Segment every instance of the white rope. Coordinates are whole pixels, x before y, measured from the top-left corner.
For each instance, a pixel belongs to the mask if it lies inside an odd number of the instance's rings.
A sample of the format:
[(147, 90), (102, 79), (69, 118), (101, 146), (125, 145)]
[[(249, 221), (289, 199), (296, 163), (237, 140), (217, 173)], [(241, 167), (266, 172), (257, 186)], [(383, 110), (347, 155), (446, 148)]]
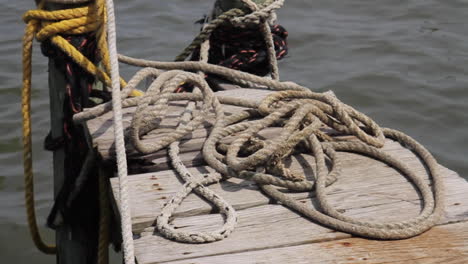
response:
[(123, 245), (124, 260), (125, 264), (135, 264), (133, 239), (130, 206), (127, 179), (127, 165), (126, 158), (124, 137), (122, 119), (122, 110), (120, 84), (119, 80), (120, 78), (118, 61), (117, 56), (116, 39), (115, 18), (113, 0), (106, 0), (107, 12), (108, 19), (107, 21), (108, 45), (111, 68), (112, 98), (112, 103), (114, 114), (114, 127), (115, 145), (116, 151), (119, 182), (120, 210)]
[[(267, 48), (268, 54), (268, 58), (270, 65), (271, 71), (271, 75), (272, 79), (277, 80), (279, 80), (279, 72), (275, 48), (270, 26), (268, 21), (266, 20), (268, 19), (262, 19), (259, 21), (260, 29), (261, 31)], [(252, 2), (252, 0), (242, 0), (243, 3), (247, 6), (254, 12), (259, 10), (259, 8), (256, 3)], [(270, 14), (269, 18), (272, 15)]]
[[(222, 178), (220, 174), (216, 173), (207, 174), (203, 176), (194, 176), (187, 168), (181, 160), (179, 156), (179, 145), (180, 141), (175, 141), (169, 145), (168, 153), (170, 157), (171, 163), (179, 176), (185, 181), (184, 186), (166, 203), (156, 221), (156, 230), (166, 237), (180, 242), (191, 243), (202, 243), (218, 241), (223, 239), (233, 232), (237, 222), (237, 213), (230, 203), (225, 200), (220, 196), (205, 186), (214, 183), (219, 182)], [(168, 223), (177, 208), (192, 191), (194, 191), (218, 208), (220, 213), (224, 215), (226, 220), (223, 226), (219, 229), (207, 232), (190, 232), (181, 230), (177, 230)], [(192, 117), (192, 113), (196, 106), (196, 101), (190, 101), (180, 119), (180, 126), (186, 126)], [(209, 40), (205, 40), (201, 45), (200, 54), (200, 61), (207, 63), (209, 54)], [(195, 87), (193, 93), (201, 95), (204, 93), (211, 93), (211, 97), (213, 95), (208, 85), (206, 89)], [(204, 71), (198, 71), (201, 80), (204, 80)]]
[[(232, 232), (237, 221), (233, 207), (205, 186), (221, 179), (221, 175), (216, 174), (194, 177), (179, 158), (178, 141), (187, 133), (192, 131), (199, 125), (210, 109), (215, 111), (216, 120), (202, 151), (205, 161), (225, 177), (236, 177), (254, 181), (269, 196), (312, 220), (334, 229), (361, 236), (382, 239), (400, 239), (415, 236), (434, 226), (444, 213), (444, 188), (437, 162), (425, 148), (401, 132), (381, 128), (371, 119), (329, 95), (316, 93), (294, 83), (271, 80), (206, 63), (208, 43), (202, 45), (201, 62), (185, 62), (173, 63), (138, 60), (120, 55), (121, 60), (134, 65), (155, 67), (161, 69), (178, 69), (163, 73), (152, 83), (144, 97), (122, 101), (125, 106), (138, 105), (130, 130), (131, 142), (140, 153), (150, 153), (169, 146), (169, 153), (173, 165), (185, 182), (183, 188), (170, 199), (157, 219), (156, 227), (163, 236), (179, 241), (193, 243), (211, 242), (223, 239)], [(340, 161), (335, 158), (335, 151), (355, 152), (369, 156), (388, 164), (406, 175), (420, 192), (424, 203), (422, 210), (418, 216), (409, 220), (397, 222), (383, 222), (364, 221), (343, 215), (327, 203), (325, 187), (335, 181)], [(118, 169), (120, 181), (120, 190), (123, 245), (126, 264), (134, 263), (132, 234), (126, 189), (126, 169), (122, 122), (120, 86), (117, 79), (119, 75), (115, 42), (115, 22), (112, 0), (107, 0), (109, 16), (109, 46), (112, 69), (113, 102)], [(253, 106), (256, 111), (246, 111), (230, 116), (225, 116), (218, 98), (214, 95), (201, 72), (218, 74), (234, 80), (242, 79), (266, 85), (275, 90), (289, 90), (272, 94)], [(225, 223), (220, 229), (209, 232), (186, 232), (174, 229), (169, 223), (172, 213), (193, 190), (213, 203), (225, 217)], [(161, 140), (143, 145), (139, 136), (157, 127), (148, 120), (165, 117), (168, 102), (182, 99), (193, 101), (203, 101), (199, 115), (192, 117), (195, 102), (190, 102), (177, 128)], [(428, 169), (433, 184), (432, 188), (419, 176), (408, 169), (405, 164), (378, 149), (383, 146), (385, 137), (393, 138), (414, 151)], [(314, 154), (317, 174), (315, 183), (292, 177), (282, 167), (282, 158), (305, 146)], [(314, 184), (320, 210), (306, 207), (278, 190), (273, 186), (286, 187), (291, 190), (312, 191)], [(342, 133), (354, 136), (361, 141), (319, 141), (317, 137), (322, 134), (317, 130), (321, 123)], [(274, 124), (281, 119), (285, 119), (283, 130), (276, 138), (263, 142), (257, 140), (255, 136), (259, 131)], [(123, 94), (146, 75), (158, 75), (158, 70), (144, 69), (130, 81)], [(182, 82), (188, 82), (195, 87), (194, 94), (174, 94)], [(74, 120), (106, 112), (108, 107), (103, 105)], [(255, 151), (247, 155), (239, 153), (246, 143)], [(218, 144), (221, 139), (236, 134), (230, 144)], [(327, 155), (334, 163), (332, 170), (328, 171), (325, 162)], [(198, 74), (184, 72), (180, 70), (198, 70)], [(274, 2), (278, 6), (285, 1), (279, 0)], [(234, 104), (244, 105), (243, 99)], [(253, 6), (252, 1), (242, 0)], [(299, 142), (305, 142), (304, 146), (299, 146)]]

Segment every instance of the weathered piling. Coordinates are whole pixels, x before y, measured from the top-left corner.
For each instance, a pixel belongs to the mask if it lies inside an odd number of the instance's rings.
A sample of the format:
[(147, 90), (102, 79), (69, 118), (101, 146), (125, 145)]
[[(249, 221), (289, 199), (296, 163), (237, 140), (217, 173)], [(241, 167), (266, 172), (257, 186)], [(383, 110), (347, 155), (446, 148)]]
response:
[[(69, 166), (69, 159), (73, 153), (67, 153), (63, 144), (53, 150), (54, 195), (55, 199), (54, 209), (49, 217), (49, 224), (53, 225), (56, 230), (57, 264), (74, 264), (97, 263), (98, 222), (98, 185), (97, 172), (86, 175), (80, 186), (76, 184), (77, 172)], [(64, 61), (71, 63), (71, 59), (51, 56), (49, 60), (49, 80), (51, 131), (50, 137), (52, 141), (67, 141), (64, 124), (66, 119), (71, 119), (71, 116), (67, 116), (65, 109), (68, 103), (66, 94), (67, 84), (65, 73)], [(78, 5), (46, 3), (46, 10), (56, 10), (77, 7)], [(77, 77), (77, 82), (84, 82), (82, 75)], [(69, 195), (74, 192), (78, 194), (74, 200)], [(69, 38), (71, 42), (76, 36), (70, 35)], [(76, 187), (83, 188), (77, 192)], [(67, 217), (62, 214), (66, 211)], [(82, 137), (80, 140), (85, 141)]]

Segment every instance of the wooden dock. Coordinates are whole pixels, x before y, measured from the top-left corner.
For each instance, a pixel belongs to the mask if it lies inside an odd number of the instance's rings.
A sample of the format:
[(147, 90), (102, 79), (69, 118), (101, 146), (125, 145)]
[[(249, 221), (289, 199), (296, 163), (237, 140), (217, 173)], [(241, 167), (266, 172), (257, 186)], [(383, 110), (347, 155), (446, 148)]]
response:
[[(171, 167), (165, 150), (142, 156), (128, 146), (130, 195), (136, 258), (139, 264), (160, 263), (188, 264), (201, 263), (387, 263), (468, 263), (468, 182), (454, 172), (442, 167), (446, 189), (446, 214), (438, 225), (420, 236), (405, 240), (385, 241), (363, 239), (329, 229), (304, 218), (295, 212), (271, 200), (260, 191), (255, 183), (235, 178), (208, 186), (234, 206), (239, 216), (237, 227), (230, 236), (219, 242), (204, 244), (187, 244), (171, 241), (159, 235), (154, 228), (155, 220), (165, 202), (181, 188), (182, 183)], [(340, 152), (338, 156), (343, 162), (343, 171), (336, 183), (328, 187), (329, 200), (338, 209), (347, 215), (367, 220), (401, 220), (416, 216), (421, 208), (419, 194), (409, 182), (397, 171), (387, 165), (360, 155)], [(177, 229), (205, 231), (215, 229), (223, 224), (222, 216), (216, 213), (211, 205), (196, 195), (191, 193), (178, 209), (172, 222)], [(181, 141), (181, 159), (194, 173), (204, 173), (214, 171), (207, 166), (201, 155), (201, 148), (213, 122), (213, 117), (208, 116), (202, 126)], [(114, 163), (112, 112), (87, 122), (87, 127), (93, 146), (98, 152), (103, 162)], [(426, 170), (412, 152), (402, 147), (398, 143), (388, 140), (383, 150), (402, 160), (421, 175), (427, 175)], [(302, 154), (293, 157), (288, 163), (292, 169), (312, 176), (314, 168), (306, 161), (314, 160), (310, 155)], [(237, 89), (218, 92), (218, 94), (259, 100), (270, 92), (265, 90)], [(170, 116), (161, 122), (161, 127), (173, 128), (184, 104), (175, 102), (170, 105)], [(313, 207), (314, 199), (313, 194), (306, 192), (289, 194), (302, 203)], [(118, 178), (110, 178), (113, 198), (118, 197)], [(124, 110), (124, 125), (128, 127), (134, 107)], [(160, 137), (156, 130), (142, 138), (148, 142)], [(225, 106), (225, 112), (238, 111), (237, 107)], [(265, 137), (276, 132), (272, 130), (263, 132)]]

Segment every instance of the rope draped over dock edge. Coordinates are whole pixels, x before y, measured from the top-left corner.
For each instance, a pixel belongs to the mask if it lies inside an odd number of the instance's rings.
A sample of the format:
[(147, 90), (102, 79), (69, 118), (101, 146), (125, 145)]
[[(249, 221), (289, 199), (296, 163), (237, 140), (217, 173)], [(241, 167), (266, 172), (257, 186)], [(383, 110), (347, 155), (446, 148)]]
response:
[(106, 0), (107, 14), (107, 32), (110, 63), (110, 70), (112, 89), (112, 108), (114, 112), (114, 116), (113, 120), (114, 128), (115, 147), (117, 159), (117, 170), (119, 181), (120, 216), (122, 237), (123, 241), (122, 243), (124, 262), (126, 264), (134, 264), (135, 262), (131, 214), (129, 188), (127, 177), (127, 162), (122, 119), (121, 90), (119, 79), (120, 79), (119, 65), (117, 57), (116, 37), (115, 18), (113, 0)]

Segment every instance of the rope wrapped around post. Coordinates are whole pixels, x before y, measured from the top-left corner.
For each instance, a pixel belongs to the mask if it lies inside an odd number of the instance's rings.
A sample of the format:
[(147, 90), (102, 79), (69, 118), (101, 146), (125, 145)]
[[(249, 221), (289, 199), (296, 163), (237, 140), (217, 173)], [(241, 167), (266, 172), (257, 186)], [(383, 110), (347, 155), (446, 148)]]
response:
[[(34, 203), (34, 186), (32, 164), (31, 123), (30, 104), (31, 97), (32, 53), (32, 46), (34, 38), (40, 42), (49, 42), (72, 61), (91, 75), (95, 76), (107, 86), (111, 85), (111, 80), (109, 76), (110, 68), (109, 52), (107, 46), (107, 35), (105, 30), (107, 19), (105, 4), (103, 0), (87, 1), (83, 0), (42, 0), (37, 2), (39, 8), (26, 12), (23, 16), (23, 20), (27, 24), (23, 40), (23, 77), (22, 100), (24, 165), (25, 187), (25, 197), (27, 214), (31, 235), (36, 246), (39, 250), (47, 254), (56, 254), (56, 245), (48, 245), (43, 242), (38, 230), (35, 214)], [(96, 36), (98, 55), (104, 66), (103, 70), (97, 66), (66, 39), (62, 35), (80, 35), (87, 34)], [(108, 244), (104, 229), (101, 227), (98, 262), (103, 263), (107, 261), (104, 252), (107, 248)], [(82, 6), (51, 11), (43, 9), (46, 2), (51, 2), (65, 4), (89, 4)], [(128, 93), (133, 96), (142, 95), (139, 91), (133, 90)], [(122, 86), (126, 85), (124, 79), (118, 80)], [(101, 189), (102, 194), (106, 191)], [(98, 185), (101, 187), (106, 185)]]
[(214, 10), (212, 14), (209, 18), (205, 18), (205, 23), (200, 33), (175, 59), (175, 61), (183, 61), (192, 53), (192, 60), (197, 60), (201, 44), (210, 39), (210, 43), (214, 48), (210, 53), (208, 62), (224, 66), (229, 68), (241, 70), (263, 76), (270, 73), (273, 79), (279, 80), (279, 71), (277, 63), (277, 59), (282, 59), (287, 53), (287, 33), (285, 29), (279, 25), (272, 25), (276, 18), (275, 10), (279, 9), (284, 4), (284, 0), (259, 0), (257, 4), (249, 0), (226, 1), (225, 6), (219, 3), (223, 0), (216, 2)]

